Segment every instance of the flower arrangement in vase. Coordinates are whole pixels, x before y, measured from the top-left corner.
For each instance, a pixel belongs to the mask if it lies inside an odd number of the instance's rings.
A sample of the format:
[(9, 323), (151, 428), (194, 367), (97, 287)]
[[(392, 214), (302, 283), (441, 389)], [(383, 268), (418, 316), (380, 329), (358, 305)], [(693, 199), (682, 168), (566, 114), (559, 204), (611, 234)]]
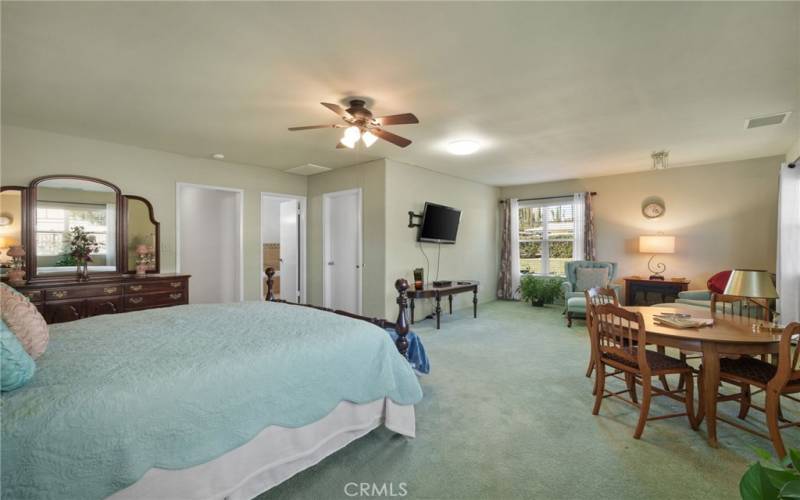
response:
[(154, 261), (152, 248), (140, 243), (136, 248), (137, 259), (136, 262), (136, 275), (140, 277), (146, 275), (147, 270), (151, 268)]
[(75, 226), (69, 230), (67, 234), (69, 249), (69, 254), (77, 263), (77, 273), (79, 281), (86, 281), (89, 279), (88, 272), (88, 262), (92, 262), (91, 254), (97, 252), (103, 245), (96, 241), (96, 236), (87, 234), (83, 226)]

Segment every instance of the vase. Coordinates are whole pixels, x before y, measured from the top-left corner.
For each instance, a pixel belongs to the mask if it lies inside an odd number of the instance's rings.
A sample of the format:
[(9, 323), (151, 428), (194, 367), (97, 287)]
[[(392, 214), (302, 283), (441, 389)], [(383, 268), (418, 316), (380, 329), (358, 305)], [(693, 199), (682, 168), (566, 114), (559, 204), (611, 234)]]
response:
[(78, 262), (77, 269), (77, 273), (78, 281), (84, 282), (89, 280), (88, 265), (88, 260), (82, 260)]

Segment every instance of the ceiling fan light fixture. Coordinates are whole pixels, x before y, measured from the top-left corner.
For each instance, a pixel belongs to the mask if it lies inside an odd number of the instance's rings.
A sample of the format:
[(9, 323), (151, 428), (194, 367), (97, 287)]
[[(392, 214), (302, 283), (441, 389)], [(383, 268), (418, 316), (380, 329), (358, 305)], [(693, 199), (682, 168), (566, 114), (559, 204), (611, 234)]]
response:
[(457, 155), (469, 155), (475, 153), (479, 149), (480, 145), (477, 141), (471, 140), (457, 140), (449, 143), (447, 146), (448, 151), (452, 154)]
[(361, 137), (366, 147), (370, 147), (372, 145), (377, 141), (378, 137), (370, 132), (371, 131), (365, 131)]
[(355, 147), (356, 142), (361, 138), (361, 132), (359, 128), (355, 126), (352, 126), (345, 129), (342, 139), (340, 141), (341, 144), (351, 149)]

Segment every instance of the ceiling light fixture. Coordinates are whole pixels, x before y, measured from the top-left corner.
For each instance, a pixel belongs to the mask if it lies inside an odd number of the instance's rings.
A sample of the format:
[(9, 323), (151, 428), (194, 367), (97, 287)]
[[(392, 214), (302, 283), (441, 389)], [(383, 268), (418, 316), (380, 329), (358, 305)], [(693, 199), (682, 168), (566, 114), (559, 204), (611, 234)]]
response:
[(669, 152), (665, 150), (654, 152), (651, 155), (653, 162), (652, 168), (655, 170), (662, 170), (668, 168), (668, 162)]
[(225, 155), (220, 153), (215, 153), (211, 155), (211, 159), (212, 158), (216, 160), (223, 160), (225, 157)]
[(363, 133), (363, 134), (361, 138), (364, 143), (366, 147), (370, 147), (372, 145), (377, 141), (378, 137), (372, 133), (368, 130)]
[(345, 129), (342, 139), (340, 141), (343, 145), (351, 149), (355, 147), (356, 142), (360, 139), (361, 133), (360, 128), (356, 126), (352, 126)]
[(449, 143), (447, 146), (448, 151), (452, 154), (457, 155), (467, 155), (475, 153), (479, 149), (480, 145), (477, 141), (469, 140), (457, 140)]

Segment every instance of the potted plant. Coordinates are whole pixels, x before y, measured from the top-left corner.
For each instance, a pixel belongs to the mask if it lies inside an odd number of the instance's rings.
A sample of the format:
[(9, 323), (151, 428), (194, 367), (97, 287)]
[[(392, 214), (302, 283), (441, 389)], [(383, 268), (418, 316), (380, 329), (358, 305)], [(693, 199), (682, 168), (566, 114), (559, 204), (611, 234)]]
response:
[(751, 465), (740, 480), (740, 494), (743, 500), (771, 500), (800, 498), (800, 450), (794, 449), (788, 449), (788, 455), (782, 460), (774, 459), (768, 451), (756, 447), (755, 451), (761, 460)]
[(523, 301), (530, 301), (533, 307), (542, 307), (546, 304), (551, 304), (562, 295), (561, 286), (562, 279), (536, 276), (528, 274), (522, 277), (518, 291)]
[(83, 226), (75, 226), (69, 230), (66, 236), (69, 248), (69, 256), (75, 259), (77, 266), (78, 281), (88, 281), (88, 262), (92, 261), (91, 255), (101, 248), (102, 244), (97, 242), (95, 236), (86, 233)]

